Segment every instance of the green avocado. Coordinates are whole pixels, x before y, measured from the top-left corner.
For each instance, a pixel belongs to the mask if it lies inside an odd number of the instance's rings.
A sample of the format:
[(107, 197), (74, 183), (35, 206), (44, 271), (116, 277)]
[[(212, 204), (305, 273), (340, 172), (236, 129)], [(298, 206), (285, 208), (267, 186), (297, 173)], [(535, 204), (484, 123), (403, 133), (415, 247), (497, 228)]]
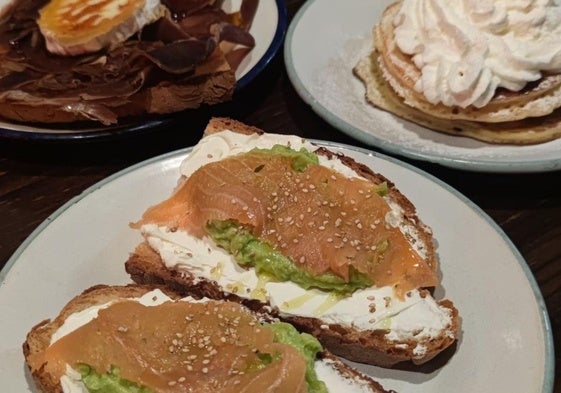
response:
[[(278, 144), (269, 149), (263, 149), (255, 148), (250, 151), (250, 153), (255, 153), (267, 155), (274, 155), (284, 157), (290, 159), (292, 169), (297, 172), (302, 172), (310, 165), (315, 165), (319, 164), (319, 160), (316, 154), (310, 152), (304, 148), (302, 148), (298, 151), (286, 146)], [(255, 171), (258, 172), (264, 167), (262, 166), (255, 168)]]
[(300, 333), (291, 325), (287, 323), (280, 322), (272, 324), (264, 325), (274, 331), (274, 341), (294, 346), (304, 357), (307, 364), (305, 377), (308, 384), (309, 393), (327, 393), (327, 388), (324, 382), (318, 379), (314, 366), (315, 361), (317, 354), (323, 350), (322, 346), (316, 338), (306, 333)]
[(291, 281), (305, 289), (314, 288), (335, 292), (343, 295), (351, 293), (358, 289), (368, 287), (372, 285), (371, 279), (353, 269), (348, 282), (336, 275), (330, 272), (315, 276), (306, 270), (298, 266), (289, 258), (285, 256), (271, 245), (255, 237), (250, 231), (232, 220), (215, 220), (207, 222), (206, 231), (216, 244), (228, 251), (241, 266), (254, 267), (258, 275), (268, 275), (279, 281)]
[(82, 381), (90, 393), (154, 393), (151, 389), (144, 387), (138, 385), (121, 377), (119, 368), (112, 366), (110, 370), (104, 374), (98, 374), (95, 369), (85, 364), (80, 364), (78, 367), (78, 371), (81, 375)]

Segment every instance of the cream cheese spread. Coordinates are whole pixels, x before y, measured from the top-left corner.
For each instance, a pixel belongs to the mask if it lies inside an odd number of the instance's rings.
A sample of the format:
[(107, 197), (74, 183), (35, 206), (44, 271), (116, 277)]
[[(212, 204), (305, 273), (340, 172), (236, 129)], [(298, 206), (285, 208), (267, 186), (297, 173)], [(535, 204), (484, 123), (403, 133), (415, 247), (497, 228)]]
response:
[[(253, 298), (268, 302), (285, 314), (320, 318), (328, 324), (337, 324), (364, 330), (387, 329), (386, 339), (406, 342), (411, 339), (417, 342), (439, 336), (450, 326), (451, 316), (448, 309), (439, 307), (433, 297), (423, 297), (418, 290), (411, 291), (402, 299), (396, 297), (391, 287), (373, 287), (356, 291), (349, 297), (340, 297), (316, 289), (306, 290), (291, 282), (267, 282), (257, 276), (253, 269), (244, 269), (235, 262), (234, 258), (208, 238), (196, 238), (181, 230), (171, 231), (168, 227), (145, 223), (141, 228), (141, 232), (152, 248), (158, 251), (166, 266), (171, 270), (189, 272), (199, 278), (216, 281), (219, 286), (243, 298)], [(297, 137), (271, 134), (246, 136), (228, 131), (223, 131), (203, 139), (180, 166), (181, 175), (187, 176), (206, 163), (250, 150), (255, 147), (270, 147), (275, 144), (288, 145), (295, 149), (305, 148), (313, 152), (317, 147)], [(356, 173), (339, 160), (320, 156), (320, 164), (327, 166), (349, 177), (357, 177)], [(403, 227), (403, 213), (395, 206), (394, 212), (385, 218), (389, 225)], [(423, 349), (420, 344), (416, 354), (422, 358)], [(416, 234), (407, 231), (408, 236)], [(425, 251), (419, 248), (421, 255)]]
[(430, 103), (464, 107), (471, 105), (482, 108), (490, 101), (499, 87), (518, 92), (528, 83), (539, 80), (545, 71), (561, 72), (561, 7), (558, 0), (403, 0), (400, 10), (394, 20), (396, 44), (403, 53), (410, 55), (422, 75), (415, 85), (415, 90), (423, 94)]
[[(370, 392), (368, 384), (359, 380), (344, 378), (337, 372), (336, 367), (330, 359), (318, 360), (315, 363), (315, 368), (318, 378), (326, 383), (330, 392), (339, 392), (343, 391), (351, 393), (355, 393)], [(56, 331), (51, 340), (51, 344), (55, 342), (65, 335), (86, 324), (97, 317), (99, 311), (110, 306), (113, 302), (93, 306), (76, 313), (72, 314), (67, 318), (62, 326)], [(61, 377), (61, 385), (63, 393), (88, 393), (88, 390), (81, 380), (81, 376), (78, 372), (67, 365), (66, 375)], [(131, 298), (131, 300), (137, 301), (146, 306), (155, 306), (173, 300), (159, 289), (155, 289), (138, 298)], [(180, 301), (201, 302), (208, 301), (208, 299), (203, 299), (197, 300), (190, 297), (185, 297)]]

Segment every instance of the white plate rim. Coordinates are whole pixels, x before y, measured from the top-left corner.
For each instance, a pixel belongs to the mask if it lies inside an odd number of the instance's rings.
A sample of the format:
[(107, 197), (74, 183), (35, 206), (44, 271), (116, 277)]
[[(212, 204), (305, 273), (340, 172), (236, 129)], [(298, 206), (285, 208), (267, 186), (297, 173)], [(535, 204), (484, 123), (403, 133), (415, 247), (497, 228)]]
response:
[(556, 171), (561, 169), (561, 156), (557, 158), (544, 160), (537, 160), (529, 162), (518, 162), (514, 160), (504, 162), (484, 159), (464, 159), (457, 157), (449, 157), (435, 153), (431, 154), (422, 152), (399, 144), (389, 142), (374, 135), (365, 132), (359, 128), (337, 116), (319, 102), (306, 86), (299, 76), (293, 60), (292, 43), (294, 39), (294, 33), (301, 20), (311, 6), (315, 4), (317, 0), (308, 0), (298, 11), (289, 25), (284, 44), (284, 58), (288, 76), (299, 96), (322, 118), (335, 128), (360, 141), (371, 146), (380, 148), (390, 154), (394, 154), (413, 159), (430, 162), (457, 169), (485, 172), (510, 173), (527, 173)]
[[(547, 308), (543, 297), (535, 278), (525, 260), (511, 240), (492, 218), (473, 202), (451, 186), (430, 174), (412, 165), (390, 156), (363, 148), (345, 144), (313, 139), (309, 141), (328, 148), (339, 148), (346, 149), (387, 161), (405, 169), (413, 172), (435, 183), (456, 197), (489, 225), (499, 235), (513, 255), (520, 266), (530, 286), (538, 307), (544, 338), (544, 373), (541, 393), (552, 393), (554, 386), (555, 366), (553, 334)], [(21, 255), (46, 228), (71, 207), (100, 188), (130, 173), (161, 161), (177, 158), (191, 152), (194, 147), (188, 147), (157, 156), (132, 165), (109, 176), (89, 187), (81, 193), (69, 200), (48, 217), (29, 235), (8, 260), (0, 272), (0, 288), (4, 285), (10, 271)]]

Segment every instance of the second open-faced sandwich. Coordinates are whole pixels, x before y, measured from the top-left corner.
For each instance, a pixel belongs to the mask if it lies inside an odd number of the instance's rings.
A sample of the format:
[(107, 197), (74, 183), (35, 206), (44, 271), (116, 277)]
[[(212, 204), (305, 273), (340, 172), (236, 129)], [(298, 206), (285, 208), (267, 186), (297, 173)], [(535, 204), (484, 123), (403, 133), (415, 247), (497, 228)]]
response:
[(388, 179), (351, 159), (334, 153), (295, 136), (269, 134), (229, 119), (211, 119), (203, 138), (181, 165), (179, 183), (170, 198), (149, 208), (134, 226), (140, 230), (145, 239), (126, 262), (126, 268), (135, 282), (165, 284), (185, 294), (240, 301), (257, 310), (266, 310), (316, 337), (331, 351), (348, 359), (388, 367), (405, 360), (420, 364), (428, 361), (455, 342), (459, 333), (459, 314), (450, 300), (435, 300), (429, 291), (440, 284), (440, 275), (431, 232), (416, 215), (415, 207)]
[(267, 315), (255, 313), (235, 302), (185, 298), (166, 288), (133, 285), (125, 286), (100, 286), (90, 288), (72, 299), (55, 319), (43, 321), (31, 329), (23, 346), (27, 365), (38, 387), (45, 393), (156, 393), (256, 392), (325, 393), (331, 392), (382, 393), (386, 392), (377, 382), (345, 364), (323, 349), (317, 340), (306, 334), (301, 334), (289, 324), (282, 323)]

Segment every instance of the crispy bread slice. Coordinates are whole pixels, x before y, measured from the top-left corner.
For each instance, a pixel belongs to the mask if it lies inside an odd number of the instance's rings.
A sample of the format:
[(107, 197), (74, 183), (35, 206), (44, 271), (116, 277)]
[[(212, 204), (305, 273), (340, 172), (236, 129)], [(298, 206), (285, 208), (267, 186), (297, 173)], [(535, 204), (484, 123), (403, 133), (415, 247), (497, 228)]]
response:
[[(281, 312), (266, 301), (239, 296), (234, 291), (219, 286), (216, 281), (201, 276), (195, 270), (167, 268), (159, 253), (147, 243), (141, 243), (130, 256), (125, 265), (127, 271), (135, 282), (145, 284), (164, 284), (183, 294), (189, 294), (196, 297), (207, 297), (240, 301), (255, 310), (268, 310), (274, 315), (297, 326), (301, 329), (314, 335), (332, 352), (350, 360), (387, 367), (403, 362), (425, 363), (454, 343), (459, 334), (460, 322), (457, 311), (451, 302), (446, 300), (433, 303), (438, 312), (448, 315), (451, 321), (440, 331), (437, 337), (404, 339), (400, 340), (389, 339), (387, 329), (362, 330), (339, 323), (329, 323), (317, 317), (295, 315), (288, 312)], [(430, 229), (423, 224), (416, 214), (414, 207), (408, 199), (400, 193), (394, 185), (382, 175), (373, 173), (370, 169), (347, 157), (337, 156), (355, 171), (375, 184), (387, 181), (389, 191), (389, 198), (403, 209), (403, 215), (410, 241), (416, 243), (418, 247), (424, 250), (430, 266), (436, 270), (438, 266)], [(205, 136), (226, 129), (243, 134), (263, 133), (263, 131), (229, 119), (212, 119), (206, 129)], [(432, 300), (431, 294), (423, 289), (420, 296)], [(325, 149), (321, 149), (316, 153), (326, 155), (336, 155)]]
[(546, 116), (539, 118), (528, 118), (516, 121), (497, 123), (489, 123), (465, 120), (451, 120), (435, 117), (420, 110), (405, 104), (403, 100), (387, 82), (383, 75), (378, 62), (379, 53), (375, 51), (360, 60), (353, 70), (354, 74), (366, 85), (366, 98), (372, 105), (430, 129), (457, 136), (468, 137), (486, 142), (498, 144), (507, 144), (526, 145), (546, 142), (561, 137), (561, 110), (557, 110)]
[(422, 93), (417, 92), (414, 88), (415, 84), (421, 77), (421, 72), (413, 63), (410, 56), (401, 52), (395, 41), (393, 20), (401, 7), (402, 2), (397, 2), (388, 7), (384, 12), (379, 24), (374, 27), (374, 45), (378, 55), (379, 67), (384, 78), (405, 104), (427, 114), (432, 117), (451, 120), (467, 120), (481, 122), (510, 122), (531, 117), (540, 117), (548, 115), (561, 106), (561, 75), (556, 74), (544, 76), (540, 81), (529, 85), (520, 92), (509, 92), (505, 90), (496, 93), (492, 100), (483, 108), (477, 108), (470, 105), (466, 108), (446, 106), (442, 104), (433, 105), (427, 101)]
[[(45, 351), (49, 346), (53, 335), (63, 324), (68, 317), (73, 314), (94, 306), (129, 298), (138, 298), (156, 289), (163, 291), (167, 296), (174, 300), (179, 300), (181, 295), (165, 287), (135, 285), (131, 284), (126, 286), (114, 286), (98, 285), (87, 289), (71, 300), (54, 319), (42, 321), (31, 329), (23, 345), (23, 350), (26, 361), (33, 355)], [(323, 351), (318, 356), (316, 363), (316, 370), (318, 370), (318, 375), (327, 374), (332, 382), (334, 377), (338, 387), (350, 392), (379, 393), (388, 392), (375, 380), (344, 363), (328, 351)], [(33, 367), (28, 364), (32, 376), (38, 387), (45, 393), (62, 393), (61, 382), (45, 371), (43, 366), (39, 367)], [(255, 314), (255, 318), (267, 322), (275, 322), (271, 316), (260, 314)]]

